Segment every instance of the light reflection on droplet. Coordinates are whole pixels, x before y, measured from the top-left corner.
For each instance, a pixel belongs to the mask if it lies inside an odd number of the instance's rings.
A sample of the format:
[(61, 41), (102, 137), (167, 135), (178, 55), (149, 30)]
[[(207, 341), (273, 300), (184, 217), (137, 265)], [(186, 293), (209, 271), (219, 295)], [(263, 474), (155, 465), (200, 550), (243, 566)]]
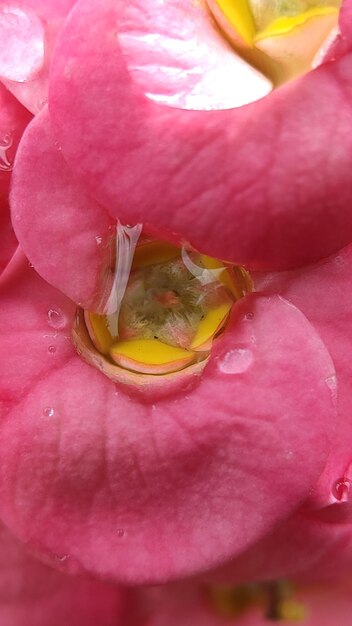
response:
[(48, 348), (48, 352), (51, 354), (54, 354), (56, 351), (56, 347), (54, 345), (50, 345)]
[(56, 308), (50, 308), (47, 312), (47, 314), (48, 322), (51, 327), (56, 329), (60, 329), (64, 327), (66, 323), (66, 320), (64, 316), (60, 310)]
[(253, 360), (253, 354), (251, 350), (243, 348), (233, 349), (226, 352), (224, 356), (220, 357), (218, 361), (218, 367), (221, 372), (227, 374), (237, 374), (244, 373), (250, 366)]
[(350, 492), (352, 484), (351, 480), (346, 477), (342, 477), (337, 480), (333, 485), (332, 490), (332, 494), (337, 501), (341, 502), (348, 502), (350, 497)]
[(100, 236), (96, 236), (95, 239), (97, 245), (100, 246), (102, 243), (102, 237)]
[(43, 413), (45, 417), (53, 417), (55, 412), (53, 407), (48, 407), (50, 406), (43, 408)]

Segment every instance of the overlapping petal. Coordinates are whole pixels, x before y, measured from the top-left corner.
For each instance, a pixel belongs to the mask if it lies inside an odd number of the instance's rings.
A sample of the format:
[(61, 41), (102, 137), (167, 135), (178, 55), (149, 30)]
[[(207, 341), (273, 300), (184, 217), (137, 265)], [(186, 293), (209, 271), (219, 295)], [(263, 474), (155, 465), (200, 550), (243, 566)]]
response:
[[(235, 110), (217, 111), (186, 111), (159, 104), (146, 97), (134, 78), (135, 70), (129, 68), (124, 51), (124, 34), (119, 45), (120, 28), (124, 21), (125, 3), (112, 0), (80, 0), (71, 13), (60, 39), (53, 63), (50, 96), (50, 109), (59, 143), (72, 168), (84, 181), (91, 193), (114, 215), (129, 223), (147, 220), (154, 227), (167, 229), (190, 241), (196, 248), (215, 256), (261, 268), (294, 266), (322, 257), (348, 243), (352, 235), (350, 157), (352, 149), (352, 117), (350, 105), (352, 90), (349, 54), (285, 86), (259, 102)], [(148, 0), (147, 7), (155, 7), (156, 16), (164, 8), (153, 0)], [(151, 39), (155, 34), (149, 22), (143, 32)], [(187, 22), (188, 1), (184, 0), (184, 18)], [(132, 6), (138, 15), (139, 3)]]
[[(248, 297), (236, 306), (230, 326), (214, 348), (213, 356), (201, 380), (194, 380), (192, 386), (159, 399), (155, 406), (147, 399), (131, 397), (76, 355), (69, 338), (75, 305), (36, 276), (26, 261), (17, 255), (2, 278), (1, 320), (8, 334), (1, 337), (1, 353), (6, 364), (1, 373), (2, 423), (0, 434), (2, 452), (0, 465), (1, 515), (14, 532), (40, 549), (66, 555), (63, 566), (73, 572), (87, 569), (109, 579), (145, 582), (163, 580), (209, 567), (240, 552), (290, 513), (306, 496), (322, 468), (329, 448), (334, 421), (330, 384), (334, 372), (329, 355), (310, 324), (298, 310), (280, 298)], [(17, 377), (20, 363), (23, 376)]]

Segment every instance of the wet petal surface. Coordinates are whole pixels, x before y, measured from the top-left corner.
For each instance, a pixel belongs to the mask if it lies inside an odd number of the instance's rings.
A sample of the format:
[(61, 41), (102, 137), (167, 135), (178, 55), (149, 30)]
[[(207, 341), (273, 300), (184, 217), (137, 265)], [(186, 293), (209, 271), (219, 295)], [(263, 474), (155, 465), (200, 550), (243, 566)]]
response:
[(319, 258), (347, 243), (352, 235), (350, 157), (352, 146), (352, 116), (350, 104), (352, 89), (349, 54), (334, 63), (327, 64), (256, 103), (235, 110), (221, 111), (184, 111), (151, 102), (134, 80), (119, 45), (119, 29), (124, 9), (112, 0), (80, 0), (70, 15), (56, 52), (52, 69), (50, 105), (56, 133), (71, 167), (82, 177), (94, 196), (108, 208), (111, 213), (129, 224), (148, 220), (153, 226), (174, 231), (207, 254), (256, 267), (288, 267)]
[[(116, 580), (147, 582), (166, 579), (208, 567), (239, 552), (270, 529), (302, 501), (320, 472), (329, 448), (330, 433), (334, 422), (331, 395), (326, 379), (333, 374), (332, 363), (322, 343), (301, 312), (279, 298), (248, 297), (236, 306), (229, 328), (214, 348), (213, 356), (201, 380), (153, 404), (130, 396), (76, 356), (68, 337), (73, 305), (39, 278), (18, 255), (2, 278), (1, 318), (8, 331), (0, 345), (6, 366), (1, 373), (2, 423), (0, 437), (3, 452), (0, 464), (1, 516), (15, 532), (41, 550), (69, 555), (62, 566), (73, 572), (86, 569)], [(18, 377), (18, 362), (24, 375)], [(242, 358), (245, 350), (252, 358)]]

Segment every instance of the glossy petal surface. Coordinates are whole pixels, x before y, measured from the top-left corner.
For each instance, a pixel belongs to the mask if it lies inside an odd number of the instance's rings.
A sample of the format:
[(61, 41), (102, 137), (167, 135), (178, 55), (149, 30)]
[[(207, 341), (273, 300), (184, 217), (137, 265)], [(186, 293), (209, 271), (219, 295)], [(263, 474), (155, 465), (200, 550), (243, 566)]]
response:
[[(65, 156), (96, 198), (114, 215), (129, 223), (148, 221), (153, 227), (174, 231), (208, 254), (260, 268), (280, 268), (297, 265), (319, 258), (347, 243), (352, 235), (350, 156), (352, 149), (352, 85), (349, 54), (287, 85), (264, 99), (240, 109), (223, 111), (184, 111), (152, 102), (135, 81), (119, 43), (120, 26), (124, 15), (124, 4), (109, 0), (80, 0), (71, 13), (61, 37), (52, 66), (50, 106), (56, 132)], [(147, 6), (155, 4), (155, 0), (148, 0)], [(150, 39), (155, 35), (152, 28), (149, 33)], [(188, 5), (185, 0), (185, 19)]]
[[(236, 306), (230, 326), (214, 348), (213, 356), (200, 382), (154, 404), (129, 396), (104, 376), (81, 361), (74, 352), (68, 335), (74, 311), (73, 304), (36, 276), (25, 261), (17, 255), (2, 278), (1, 320), (9, 332), (1, 337), (0, 348), (7, 367), (1, 371), (2, 424), (0, 434), (2, 453), (0, 465), (1, 516), (21, 538), (43, 550), (68, 555), (62, 566), (73, 572), (87, 569), (111, 579), (142, 582), (163, 580), (208, 567), (237, 553), (264, 534), (303, 500), (322, 468), (328, 449), (334, 421), (331, 393), (326, 381), (334, 373), (331, 360), (320, 340), (301, 312), (279, 298), (249, 297)], [(19, 362), (24, 375), (18, 377)]]

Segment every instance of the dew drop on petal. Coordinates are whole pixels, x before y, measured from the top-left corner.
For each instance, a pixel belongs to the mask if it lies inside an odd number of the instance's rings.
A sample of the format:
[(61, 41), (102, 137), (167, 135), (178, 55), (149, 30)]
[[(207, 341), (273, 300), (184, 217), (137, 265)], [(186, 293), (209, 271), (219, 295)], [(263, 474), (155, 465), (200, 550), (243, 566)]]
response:
[(125, 530), (121, 528), (117, 529), (117, 536), (120, 538), (124, 537), (125, 533)]
[(95, 239), (97, 245), (100, 246), (102, 243), (102, 237), (100, 236), (96, 236)]
[(55, 308), (50, 308), (47, 313), (48, 321), (49, 325), (53, 328), (57, 329), (61, 329), (66, 325), (66, 321), (65, 317), (61, 311), (59, 309)]
[(54, 354), (56, 351), (56, 347), (54, 345), (50, 345), (48, 348), (48, 352), (51, 354)]
[(349, 500), (352, 483), (350, 479), (346, 477), (342, 477), (337, 480), (333, 485), (332, 490), (332, 494), (334, 498), (340, 502), (348, 502)]
[(0, 171), (12, 171), (12, 163), (9, 159), (7, 152), (11, 147), (13, 143), (13, 137), (8, 133), (0, 137)]
[(252, 312), (247, 312), (244, 317), (245, 320), (247, 321), (251, 321), (254, 317), (254, 313)]
[(55, 412), (53, 407), (48, 407), (50, 406), (43, 408), (43, 413), (45, 417), (51, 417), (53, 416)]
[(225, 374), (237, 374), (244, 373), (250, 366), (253, 360), (253, 354), (251, 350), (242, 348), (233, 349), (226, 352), (224, 356), (220, 357), (218, 361), (218, 367), (221, 372)]

